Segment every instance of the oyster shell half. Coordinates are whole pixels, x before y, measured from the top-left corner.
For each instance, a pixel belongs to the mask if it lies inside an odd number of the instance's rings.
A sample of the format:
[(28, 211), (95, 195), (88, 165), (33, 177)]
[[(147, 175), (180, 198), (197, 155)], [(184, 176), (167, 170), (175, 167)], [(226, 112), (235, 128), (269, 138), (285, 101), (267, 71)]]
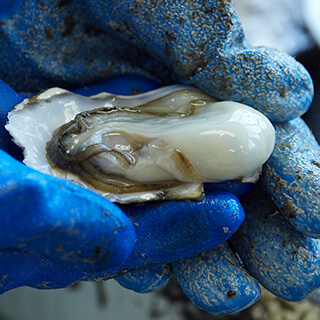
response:
[(50, 89), (36, 97), (24, 100), (9, 115), (9, 122), (6, 127), (18, 145), (24, 148), (26, 164), (42, 172), (65, 178), (95, 191), (112, 201), (125, 202), (167, 199), (198, 198), (202, 196), (202, 182), (216, 182), (237, 179), (247, 182), (256, 182), (262, 165), (267, 160), (273, 149), (275, 139), (273, 126), (267, 118), (257, 111), (245, 105), (233, 102), (218, 102), (210, 96), (190, 87), (182, 86), (170, 86), (138, 95), (126, 96), (116, 96), (105, 93), (87, 98), (59, 88)]

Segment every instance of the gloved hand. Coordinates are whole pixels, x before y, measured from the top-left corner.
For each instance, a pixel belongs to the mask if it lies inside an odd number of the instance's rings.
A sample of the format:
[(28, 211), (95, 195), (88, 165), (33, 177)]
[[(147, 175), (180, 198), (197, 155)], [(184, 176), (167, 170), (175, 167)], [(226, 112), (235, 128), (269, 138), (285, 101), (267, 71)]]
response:
[[(146, 74), (163, 82), (180, 81), (194, 84), (221, 99), (230, 99), (244, 102), (261, 110), (272, 120), (288, 120), (300, 115), (307, 109), (312, 98), (313, 88), (310, 78), (301, 65), (288, 56), (275, 50), (260, 48), (249, 48), (245, 45), (243, 33), (236, 15), (228, 1), (216, 1), (205, 4), (192, 1), (180, 3), (160, 2), (149, 8), (149, 2), (134, 3), (130, 1), (110, 2), (106, 7), (97, 1), (88, 1), (81, 4), (75, 1), (66, 6), (64, 2), (52, 3), (45, 1), (38, 3), (17, 1), (11, 8), (10, 17), (5, 15), (1, 24), (3, 43), (0, 62), (0, 71), (3, 78), (19, 90), (33, 90), (53, 85), (79, 86), (108, 77), (125, 73)], [(258, 211), (241, 229), (242, 238), (232, 243), (234, 249), (243, 255), (244, 264), (268, 289), (291, 300), (299, 300), (319, 285), (318, 272), (300, 273), (297, 267), (300, 263), (307, 265), (319, 253), (315, 241), (298, 233), (288, 224), (282, 223), (279, 215), (269, 219), (274, 227), (266, 228), (267, 222), (260, 218), (258, 198), (253, 194), (253, 205), (245, 203), (245, 211)], [(257, 299), (259, 292), (256, 282), (239, 267), (224, 244), (195, 258), (174, 263), (173, 270), (181, 285), (194, 302), (205, 310), (221, 314), (239, 311)], [(295, 128), (278, 133), (277, 140), (287, 136), (288, 148), (272, 156), (270, 171), (277, 167), (275, 179), (265, 170), (263, 185), (281, 208), (290, 213), (293, 203), (302, 196), (294, 192), (296, 187), (289, 185), (285, 199), (271, 188), (280, 179), (286, 183), (291, 175), (284, 175), (287, 163), (283, 160), (294, 155), (292, 176), (308, 186), (316, 184), (315, 177), (295, 174), (294, 167), (298, 166), (306, 173), (309, 169), (301, 149), (295, 155), (295, 135), (304, 136)], [(143, 279), (157, 279), (154, 275), (161, 271), (165, 276), (166, 268), (156, 268), (133, 272), (131, 280), (143, 275)], [(279, 231), (280, 236), (259, 255), (261, 244), (258, 239), (270, 239), (270, 229)], [(278, 287), (276, 275), (287, 275), (285, 262), (293, 267), (290, 276), (292, 282), (287, 281)], [(318, 234), (307, 213), (307, 218), (297, 219), (303, 222), (312, 235)], [(269, 280), (267, 276), (268, 271), (261, 256), (271, 257), (267, 263), (281, 266), (273, 269)], [(314, 199), (307, 191), (301, 200), (308, 208)], [(240, 241), (249, 238), (250, 251)], [(92, 279), (109, 277), (92, 273)], [(313, 144), (308, 140), (306, 150), (312, 150)], [(125, 279), (119, 280), (124, 284), (128, 283), (129, 273)], [(134, 280), (135, 288), (139, 289), (139, 282)], [(8, 72), (7, 65), (12, 65), (12, 72)], [(39, 27), (31, 30), (28, 24)], [(247, 227), (251, 220), (254, 227)], [(222, 271), (228, 277), (220, 277)], [(52, 279), (57, 279), (57, 274), (53, 274)], [(81, 6), (86, 7), (87, 11), (81, 10)], [(28, 68), (23, 68), (28, 60)], [(287, 126), (279, 123), (279, 128)], [(142, 281), (145, 287), (148, 281)]]

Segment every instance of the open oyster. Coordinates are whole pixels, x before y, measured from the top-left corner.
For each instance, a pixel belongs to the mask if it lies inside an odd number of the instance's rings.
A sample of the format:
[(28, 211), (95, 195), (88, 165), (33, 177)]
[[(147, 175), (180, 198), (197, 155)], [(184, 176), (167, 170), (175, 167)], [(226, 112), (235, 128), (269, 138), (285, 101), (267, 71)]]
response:
[(138, 95), (124, 96), (116, 96), (104, 93), (88, 98), (57, 88), (50, 89), (36, 97), (24, 100), (9, 115), (9, 122), (6, 126), (17, 144), (24, 148), (25, 158), (24, 163), (40, 171), (68, 179), (97, 192), (112, 201), (124, 202), (169, 199), (198, 198), (202, 196), (202, 183), (238, 179), (248, 182), (256, 182), (262, 165), (269, 158), (274, 145), (274, 129), (268, 119), (257, 111), (245, 105), (233, 102), (218, 102), (211, 97), (193, 88), (184, 86), (170, 86)]

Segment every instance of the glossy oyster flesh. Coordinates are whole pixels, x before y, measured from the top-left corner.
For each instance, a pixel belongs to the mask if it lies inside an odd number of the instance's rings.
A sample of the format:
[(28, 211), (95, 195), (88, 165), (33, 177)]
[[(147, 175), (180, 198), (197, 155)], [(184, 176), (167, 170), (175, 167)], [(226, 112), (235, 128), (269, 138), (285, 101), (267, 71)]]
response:
[[(9, 123), (7, 127), (17, 143), (25, 149), (26, 164), (41, 171), (66, 178), (96, 191), (112, 201), (126, 202), (165, 199), (197, 198), (202, 196), (202, 182), (217, 182), (235, 179), (256, 182), (262, 165), (271, 154), (274, 144), (274, 130), (268, 119), (257, 111), (245, 105), (233, 102), (218, 102), (211, 97), (193, 88), (181, 86), (172, 86), (133, 96), (117, 96), (102, 94), (89, 98), (83, 97), (61, 89), (50, 89), (35, 99), (23, 101), (9, 116)], [(29, 138), (22, 138), (27, 130)]]

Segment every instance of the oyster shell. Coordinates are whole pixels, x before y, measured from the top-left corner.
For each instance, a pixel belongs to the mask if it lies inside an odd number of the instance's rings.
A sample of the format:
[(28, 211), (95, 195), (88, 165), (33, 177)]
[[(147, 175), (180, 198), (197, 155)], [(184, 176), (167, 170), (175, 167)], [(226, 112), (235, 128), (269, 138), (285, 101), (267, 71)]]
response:
[(134, 96), (116, 96), (104, 93), (88, 98), (57, 88), (50, 89), (34, 98), (27, 99), (17, 106), (8, 116), (9, 122), (6, 126), (17, 144), (24, 148), (25, 164), (43, 172), (68, 179), (99, 193), (111, 201), (124, 202), (169, 199), (198, 198), (202, 196), (202, 183), (239, 179), (246, 182), (256, 182), (262, 165), (269, 158), (274, 146), (274, 129), (268, 119), (257, 111), (245, 105), (234, 102), (218, 102), (210, 96), (190, 87), (182, 86), (170, 86)]

